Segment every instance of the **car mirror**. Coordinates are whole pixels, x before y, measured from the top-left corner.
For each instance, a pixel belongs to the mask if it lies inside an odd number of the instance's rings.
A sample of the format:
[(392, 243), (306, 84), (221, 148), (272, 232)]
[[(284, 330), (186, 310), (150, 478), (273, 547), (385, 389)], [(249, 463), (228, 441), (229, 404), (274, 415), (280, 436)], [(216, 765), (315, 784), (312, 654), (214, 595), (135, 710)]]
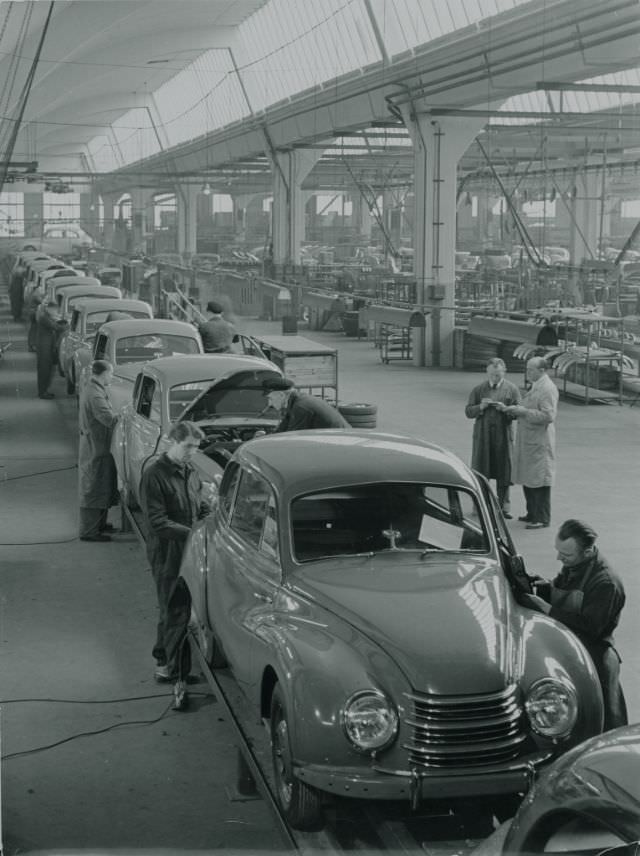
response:
[(233, 343), (238, 343), (240, 340), (239, 334), (235, 333), (232, 340)]
[(513, 554), (508, 557), (507, 563), (508, 567), (507, 573), (513, 589), (515, 593), (524, 593), (531, 594), (533, 591), (531, 580), (526, 571), (524, 559), (522, 555), (518, 554)]

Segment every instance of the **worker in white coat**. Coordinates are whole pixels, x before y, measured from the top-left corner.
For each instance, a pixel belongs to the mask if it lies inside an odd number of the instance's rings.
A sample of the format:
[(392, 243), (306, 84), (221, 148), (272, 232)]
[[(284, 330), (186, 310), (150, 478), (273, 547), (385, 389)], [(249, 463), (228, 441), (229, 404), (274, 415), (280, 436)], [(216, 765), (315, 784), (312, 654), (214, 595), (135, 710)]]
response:
[(527, 513), (518, 519), (525, 522), (528, 529), (541, 529), (550, 526), (551, 504), (551, 488), (555, 475), (555, 426), (559, 395), (557, 388), (547, 373), (547, 364), (543, 357), (533, 357), (527, 362), (526, 373), (531, 386), (520, 404), (507, 407), (504, 412), (517, 418), (517, 428), (512, 475), (513, 482), (523, 486)]

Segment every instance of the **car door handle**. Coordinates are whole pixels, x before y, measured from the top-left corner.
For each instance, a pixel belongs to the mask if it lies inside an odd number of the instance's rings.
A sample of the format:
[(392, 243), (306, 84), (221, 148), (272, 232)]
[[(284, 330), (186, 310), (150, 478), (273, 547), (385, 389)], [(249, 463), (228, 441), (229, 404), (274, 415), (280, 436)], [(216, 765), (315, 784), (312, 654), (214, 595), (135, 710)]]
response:
[(257, 592), (253, 593), (254, 598), (265, 603), (269, 604), (273, 604), (273, 600), (270, 596)]

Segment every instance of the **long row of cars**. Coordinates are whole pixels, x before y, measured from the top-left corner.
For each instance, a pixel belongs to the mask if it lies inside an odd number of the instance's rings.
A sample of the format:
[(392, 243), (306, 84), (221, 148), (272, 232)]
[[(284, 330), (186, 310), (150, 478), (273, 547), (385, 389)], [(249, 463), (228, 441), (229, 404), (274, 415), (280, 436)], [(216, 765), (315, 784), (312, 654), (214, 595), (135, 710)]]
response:
[[(112, 444), (124, 504), (136, 508), (143, 468), (167, 447), (169, 426), (182, 419), (196, 422), (206, 435), (193, 461), (215, 502), (212, 513), (195, 528), (187, 544), (180, 574), (191, 595), (193, 639), (212, 667), (228, 667), (268, 731), (272, 749), (272, 774), (280, 807), (292, 826), (305, 829), (321, 826), (326, 802), (339, 796), (375, 800), (488, 800), (491, 805), (524, 794), (542, 773), (516, 818), (503, 852), (544, 852), (552, 838), (581, 820), (597, 833), (598, 848), (575, 852), (601, 852), (603, 831), (619, 844), (640, 838), (639, 777), (630, 782), (629, 764), (637, 771), (638, 729), (602, 738), (603, 705), (598, 677), (586, 650), (564, 625), (520, 605), (519, 594), (530, 587), (526, 572), (489, 483), (446, 450), (416, 438), (355, 429), (275, 433), (280, 414), (269, 409), (265, 382), (282, 373), (249, 337), (237, 337), (237, 353), (205, 355), (196, 328), (184, 322), (152, 318), (149, 308), (116, 295), (69, 293), (63, 285), (61, 310), (70, 312), (70, 326), (59, 351), (70, 392), (82, 387), (91, 359), (106, 358), (114, 364), (113, 402), (120, 415)], [(106, 320), (112, 310), (137, 316)], [(612, 799), (625, 813), (611, 818)], [(58, 300), (56, 277), (47, 286)]]

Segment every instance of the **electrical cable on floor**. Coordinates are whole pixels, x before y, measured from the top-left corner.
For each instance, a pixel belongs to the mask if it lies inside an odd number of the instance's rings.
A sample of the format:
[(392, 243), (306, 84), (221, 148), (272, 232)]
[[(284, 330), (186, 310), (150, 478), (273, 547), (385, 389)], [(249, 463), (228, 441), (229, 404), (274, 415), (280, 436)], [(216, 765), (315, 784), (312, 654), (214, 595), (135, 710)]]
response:
[(72, 543), (80, 539), (77, 536), (73, 538), (50, 541), (13, 542), (0, 542), (0, 547), (22, 547), (45, 546)]
[(77, 464), (74, 465), (42, 471), (12, 477), (0, 478), (0, 483), (24, 479), (63, 471), (77, 469)]
[(0, 700), (0, 705), (27, 703), (50, 703), (73, 704), (111, 704), (145, 700), (166, 697), (167, 692), (148, 695), (100, 700), (67, 699), (47, 698), (24, 698)]
[[(6, 754), (1, 756), (0, 760), (5, 761), (50, 750), (80, 738), (101, 735), (125, 726), (151, 725), (156, 724), (165, 718), (173, 709), (173, 699), (160, 716), (149, 720), (134, 720), (123, 722), (113, 724), (104, 728), (84, 732), (80, 732), (55, 742), (34, 748)], [(189, 693), (190, 697), (207, 697), (211, 694), (205, 693)], [(180, 711), (173, 710), (173, 712), (183, 715)]]

